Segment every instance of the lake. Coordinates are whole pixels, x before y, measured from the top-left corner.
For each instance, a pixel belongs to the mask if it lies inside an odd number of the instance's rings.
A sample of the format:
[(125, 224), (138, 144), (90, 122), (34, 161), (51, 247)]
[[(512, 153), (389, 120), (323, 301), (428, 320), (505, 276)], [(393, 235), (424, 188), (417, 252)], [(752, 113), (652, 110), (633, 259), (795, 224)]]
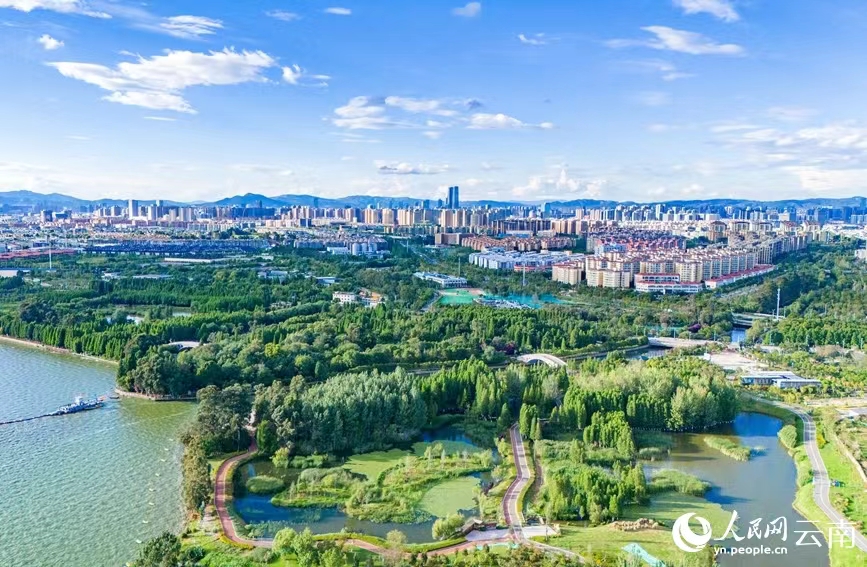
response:
[[(763, 447), (765, 451), (746, 462), (736, 461), (707, 446), (703, 440), (707, 433), (691, 433), (675, 434), (670, 458), (666, 461), (653, 463), (645, 468), (675, 468), (694, 475), (713, 484), (707, 495), (708, 500), (719, 504), (728, 511), (738, 511), (740, 535), (746, 535), (749, 522), (761, 517), (763, 529), (767, 522), (782, 516), (787, 519), (788, 535), (786, 542), (780, 542), (779, 536), (771, 536), (764, 545), (787, 548), (787, 555), (752, 557), (719, 557), (720, 564), (726, 567), (825, 567), (829, 564), (824, 539), (822, 548), (794, 545), (800, 536), (797, 532), (817, 529), (810, 524), (793, 509), (796, 486), (796, 471), (793, 461), (776, 436), (783, 423), (778, 419), (758, 413), (740, 413), (733, 423), (717, 430), (714, 434), (728, 437), (748, 447)], [(730, 545), (754, 547), (763, 543), (754, 538)], [(712, 526), (714, 537), (720, 537), (727, 526)]]
[[(168, 530), (177, 530), (183, 525), (180, 464), (182, 449), (177, 437), (195, 412), (193, 403), (156, 403), (143, 400), (125, 399), (107, 402), (105, 408), (61, 417), (50, 417), (29, 422), (0, 426), (0, 549), (0, 566), (27, 565), (77, 567), (118, 566), (134, 559), (141, 542)], [(116, 366), (0, 341), (0, 421), (43, 414), (71, 402), (76, 394), (101, 395), (113, 389)]]

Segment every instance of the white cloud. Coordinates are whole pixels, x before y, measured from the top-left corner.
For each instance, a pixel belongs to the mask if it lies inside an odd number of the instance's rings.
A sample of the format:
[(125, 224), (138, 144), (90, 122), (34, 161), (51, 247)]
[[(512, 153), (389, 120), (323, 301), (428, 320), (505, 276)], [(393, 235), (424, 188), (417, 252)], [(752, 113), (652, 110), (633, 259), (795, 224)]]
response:
[(614, 48), (637, 47), (646, 47), (659, 50), (673, 51), (695, 55), (722, 55), (739, 56), (745, 53), (744, 47), (734, 44), (721, 44), (698, 33), (680, 30), (664, 26), (646, 26), (641, 29), (654, 35), (656, 39), (644, 40), (618, 39), (608, 41), (607, 46)]
[(54, 62), (48, 64), (65, 76), (91, 84), (111, 92), (104, 99), (112, 102), (160, 110), (170, 110), (187, 113), (196, 112), (181, 94), (184, 89), (194, 86), (231, 85), (249, 82), (263, 82), (267, 80), (263, 75), (263, 70), (276, 66), (276, 60), (262, 51), (237, 51), (227, 48), (221, 51), (202, 53), (186, 51), (168, 51), (163, 55), (147, 58), (139, 57), (136, 62), (122, 62), (113, 69), (99, 64), (72, 62)]
[(142, 118), (146, 119), (145, 120), (155, 121), (168, 122), (175, 122), (176, 120), (175, 118), (159, 116), (146, 116)]
[(283, 76), (283, 80), (290, 84), (298, 86), (304, 86), (327, 87), (331, 76), (320, 74), (316, 74), (312, 75), (307, 73), (307, 71), (296, 64), (296, 65), (287, 66), (282, 68)]
[(608, 182), (603, 179), (584, 179), (574, 178), (569, 175), (568, 167), (563, 166), (556, 177), (542, 175), (531, 177), (526, 185), (513, 187), (512, 196), (519, 199), (528, 200), (537, 200), (554, 199), (563, 200), (581, 198), (598, 198)]
[(296, 13), (283, 10), (273, 10), (266, 12), (266, 15), (272, 18), (280, 20), (286, 22), (290, 22), (295, 21), (301, 19), (300, 15)]
[(627, 69), (641, 72), (658, 73), (663, 80), (668, 82), (680, 79), (693, 77), (693, 74), (680, 71), (675, 65), (667, 61), (655, 59), (627, 62), (625, 65)]
[(482, 6), (480, 2), (468, 2), (465, 6), (461, 7), (457, 7), (452, 10), (452, 14), (458, 16), (470, 18), (478, 16), (481, 12)]
[(344, 7), (329, 7), (324, 10), (325, 13), (333, 15), (348, 16), (352, 14), (352, 10)]
[(406, 162), (388, 162), (379, 160), (374, 163), (379, 174), (388, 175), (433, 175), (443, 173), (450, 170), (448, 165), (413, 164)]
[(170, 35), (181, 38), (196, 38), (205, 35), (211, 35), (216, 33), (216, 31), (223, 29), (222, 21), (200, 16), (182, 15), (165, 18), (162, 22), (158, 24), (160, 28)]
[(430, 139), (435, 140), (440, 139), (443, 133), (444, 132), (438, 131), (423, 131), (422, 135)]
[(664, 106), (671, 103), (671, 97), (668, 93), (656, 91), (645, 91), (637, 93), (633, 96), (633, 100), (639, 104), (646, 106), (653, 107)]
[(545, 37), (545, 33), (539, 33), (529, 37), (522, 33), (523, 34), (518, 34), (518, 38), (521, 43), (528, 45), (532, 45), (537, 46), (545, 45), (549, 42)]
[(69, 14), (78, 14), (96, 18), (107, 19), (112, 17), (108, 14), (91, 8), (89, 4), (82, 0), (0, 0), (0, 8), (9, 8), (28, 13), (35, 10), (45, 10)]
[(392, 128), (408, 127), (410, 125), (391, 118), (385, 115), (385, 107), (368, 97), (360, 96), (353, 98), (345, 105), (334, 110), (336, 117), (331, 120), (336, 127), (352, 130), (378, 130)]
[(504, 169), (503, 167), (497, 164), (485, 161), (480, 164), (481, 169), (485, 171), (495, 171)]
[(867, 191), (867, 169), (863, 168), (857, 169), (825, 169), (813, 166), (791, 166), (782, 169), (798, 178), (802, 188), (819, 193), (846, 191)]
[(724, 133), (748, 130), (753, 130), (761, 128), (753, 124), (743, 123), (725, 123), (716, 125), (710, 128), (710, 131), (714, 133)]
[(734, 22), (739, 20), (740, 16), (734, 8), (729, 0), (673, 0), (674, 5), (680, 8), (688, 15), (706, 13), (726, 22)]
[(65, 45), (63, 41), (54, 38), (47, 34), (43, 34), (37, 41), (42, 45), (44, 49), (50, 51), (58, 49)]
[(68, 135), (64, 137), (69, 140), (82, 141), (89, 141), (91, 138), (87, 136), (77, 135)]
[(385, 106), (398, 108), (409, 113), (418, 114), (432, 114), (440, 116), (449, 117), (455, 116), (459, 113), (452, 109), (444, 108), (449, 102), (436, 99), (420, 99), (408, 97), (393, 96), (389, 96), (384, 99)]
[(816, 111), (813, 109), (803, 107), (791, 106), (778, 106), (768, 109), (767, 113), (770, 118), (785, 122), (799, 122), (804, 121), (815, 115)]
[(476, 113), (470, 117), (468, 129), (519, 129), (530, 128), (553, 129), (555, 124), (548, 122), (544, 122), (538, 125), (525, 123), (518, 119), (501, 113), (497, 114), (485, 113)]

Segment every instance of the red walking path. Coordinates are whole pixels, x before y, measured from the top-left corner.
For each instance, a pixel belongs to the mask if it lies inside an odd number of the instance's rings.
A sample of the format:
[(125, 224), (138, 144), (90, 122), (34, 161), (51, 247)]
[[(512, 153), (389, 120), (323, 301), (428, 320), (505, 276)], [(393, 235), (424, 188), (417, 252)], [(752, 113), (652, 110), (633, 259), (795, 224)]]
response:
[[(468, 541), (428, 552), (429, 556), (453, 554), (465, 550), (474, 550), (478, 545), (504, 543), (516, 541), (520, 543), (530, 543), (549, 551), (573, 555), (565, 551), (526, 540), (523, 535), (523, 517), (518, 507), (519, 495), (529, 481), (530, 474), (523, 442), (515, 424), (510, 430), (511, 442), (518, 476), (509, 487), (503, 500), (503, 509), (507, 524), (512, 528), (514, 536), (482, 541)], [(230, 458), (223, 462), (217, 470), (215, 481), (215, 507), (223, 533), (227, 539), (236, 544), (268, 548), (273, 547), (273, 539), (251, 539), (238, 534), (228, 509), (229, 493), (228, 489), (232, 480), (233, 471), (238, 464), (254, 456), (258, 450), (254, 439), (247, 452)], [(381, 555), (392, 551), (364, 540), (347, 539), (345, 544)]]

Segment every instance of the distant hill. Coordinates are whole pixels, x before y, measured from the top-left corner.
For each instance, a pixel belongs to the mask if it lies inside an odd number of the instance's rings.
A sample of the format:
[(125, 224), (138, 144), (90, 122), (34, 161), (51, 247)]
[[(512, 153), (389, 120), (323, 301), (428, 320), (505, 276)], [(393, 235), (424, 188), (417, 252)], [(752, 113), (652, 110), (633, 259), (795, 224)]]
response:
[[(260, 194), (248, 193), (221, 199), (213, 202), (201, 201), (186, 203), (165, 200), (166, 204), (180, 205), (255, 206), (260, 202), (267, 207), (302, 206), (339, 207), (358, 207), (379, 206), (404, 207), (413, 206), (426, 199), (414, 197), (394, 197), (357, 195), (338, 198), (330, 198), (290, 194), (269, 197)], [(57, 210), (66, 209), (77, 210), (84, 206), (127, 206), (127, 200), (111, 199), (86, 200), (57, 193), (43, 194), (25, 190), (0, 192), (0, 208), (7, 210)], [(843, 198), (816, 198), (763, 201), (744, 199), (677, 200), (664, 202), (670, 207), (702, 209), (735, 206), (774, 207), (861, 206), (864, 197)], [(565, 201), (548, 201), (555, 208), (587, 208), (612, 207), (618, 204), (631, 205), (648, 204), (631, 201), (620, 202), (609, 200), (580, 199)], [(489, 206), (493, 208), (520, 205), (540, 205), (543, 201), (524, 202), (489, 200), (462, 202), (465, 207)], [(154, 201), (139, 200), (144, 206)], [(429, 199), (434, 205), (438, 199)]]

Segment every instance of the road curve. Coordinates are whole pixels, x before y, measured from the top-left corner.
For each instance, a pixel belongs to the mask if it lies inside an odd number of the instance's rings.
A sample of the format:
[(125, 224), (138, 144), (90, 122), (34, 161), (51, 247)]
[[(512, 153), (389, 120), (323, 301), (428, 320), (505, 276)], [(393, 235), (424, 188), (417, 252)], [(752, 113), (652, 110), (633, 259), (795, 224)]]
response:
[(236, 464), (254, 455), (258, 450), (255, 439), (253, 439), (247, 452), (227, 459), (219, 467), (215, 478), (214, 493), (215, 506), (222, 530), (227, 539), (239, 545), (249, 545), (257, 547), (269, 547), (273, 546), (273, 540), (265, 539), (251, 539), (238, 535), (228, 509), (228, 493), (227, 489), (232, 481), (231, 476)]
[(523, 515), (519, 507), (519, 497), (528, 484), (531, 477), (524, 445), (516, 423), (509, 429), (512, 450), (516, 468), (516, 478), (509, 486), (503, 498), (503, 510), (506, 523), (514, 532), (519, 541), (524, 541), (523, 526)]
[(856, 547), (867, 553), (867, 539), (857, 529), (853, 527), (851, 522), (831, 504), (830, 495), (830, 481), (827, 469), (822, 459), (816, 439), (816, 428), (815, 423), (811, 416), (798, 407), (776, 401), (762, 400), (767, 403), (789, 410), (799, 416), (804, 424), (803, 443), (811, 465), (813, 476), (813, 498), (817, 505), (835, 526), (849, 529)]

